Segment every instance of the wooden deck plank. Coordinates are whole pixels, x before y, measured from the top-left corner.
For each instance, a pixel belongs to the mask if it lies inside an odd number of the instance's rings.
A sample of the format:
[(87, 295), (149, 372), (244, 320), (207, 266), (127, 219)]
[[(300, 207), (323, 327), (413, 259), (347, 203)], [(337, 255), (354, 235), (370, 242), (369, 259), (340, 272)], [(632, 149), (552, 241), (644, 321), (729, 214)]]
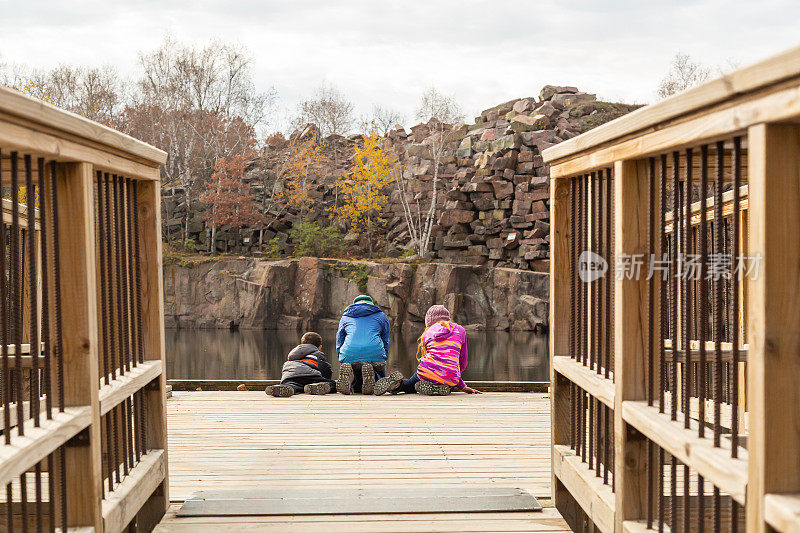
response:
[(176, 392), (167, 403), (170, 458), (170, 498), (176, 503), (201, 490), (274, 489), (285, 488), (330, 491), (342, 488), (422, 487), (446, 489), (467, 484), (523, 488), (539, 498), (545, 512), (380, 514), (261, 517), (176, 517), (174, 504), (156, 531), (193, 531), (226, 527), (238, 530), (285, 530), (290, 523), (293, 530), (367, 531), (569, 531), (550, 501), (550, 425), (548, 396), (537, 393), (489, 393), (478, 396), (454, 394), (447, 397), (331, 395), (272, 398), (255, 391)]

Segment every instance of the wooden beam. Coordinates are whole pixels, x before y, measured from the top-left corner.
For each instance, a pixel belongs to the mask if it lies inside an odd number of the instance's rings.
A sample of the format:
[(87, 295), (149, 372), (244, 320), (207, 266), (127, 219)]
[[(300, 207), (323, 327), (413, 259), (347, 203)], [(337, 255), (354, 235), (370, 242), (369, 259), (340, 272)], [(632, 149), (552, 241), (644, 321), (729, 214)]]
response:
[[(646, 521), (638, 521), (630, 520), (624, 522), (622, 530), (623, 533), (646, 533), (658, 530), (648, 528)], [(669, 526), (665, 523), (663, 528), (665, 532), (669, 532), (670, 530)]]
[(764, 517), (768, 524), (778, 531), (785, 533), (800, 533), (800, 494), (767, 494), (764, 499)]
[(693, 423), (690, 429), (684, 428), (682, 417), (677, 421), (671, 421), (669, 414), (659, 413), (656, 407), (647, 406), (646, 402), (638, 401), (625, 401), (622, 405), (622, 416), (625, 421), (666, 451), (697, 472), (724, 492), (729, 494), (741, 504), (745, 504), (745, 488), (747, 484), (747, 452), (743, 449), (739, 449), (739, 458), (733, 459), (729, 447), (714, 447), (711, 439), (702, 439), (697, 436), (697, 423)]
[(77, 434), (89, 426), (91, 422), (91, 407), (69, 407), (62, 413), (55, 410), (52, 419), (48, 420), (43, 417), (40, 427), (35, 427), (32, 419), (25, 422), (25, 437), (14, 436), (11, 444), (0, 447), (0, 485), (4, 486), (41, 461)]
[(554, 474), (570, 493), (597, 528), (603, 532), (614, 532), (615, 497), (610, 485), (604, 485), (601, 478), (596, 476), (595, 470), (588, 469), (588, 465), (582, 462), (569, 447), (561, 445), (554, 446), (552, 468)]
[(800, 493), (800, 385), (800, 339), (797, 322), (800, 311), (800, 232), (800, 126), (789, 124), (760, 124), (749, 129), (749, 190), (750, 202), (749, 225), (749, 255), (761, 255), (760, 273), (756, 279), (747, 278), (748, 312), (747, 338), (749, 342), (748, 364), (749, 448), (749, 479), (747, 495), (747, 531), (766, 531), (764, 500), (766, 493)]
[(166, 474), (166, 459), (163, 450), (150, 450), (134, 467), (112, 493), (107, 494), (103, 504), (104, 531), (123, 531), (156, 489), (164, 481)]
[(800, 47), (796, 47), (756, 64), (740, 69), (669, 98), (635, 111), (558, 145), (547, 149), (542, 153), (546, 162), (558, 160), (614, 140), (624, 135), (634, 133), (657, 125), (680, 116), (695, 112), (745, 93), (800, 75)]
[[(551, 446), (563, 445), (568, 443), (570, 429), (569, 388), (566, 382), (560, 379), (553, 366), (554, 359), (567, 354), (569, 350), (569, 326), (571, 318), (571, 311), (569, 301), (569, 286), (573, 264), (570, 254), (570, 237), (569, 212), (571, 183), (564, 181), (559, 182), (553, 181), (550, 188), (551, 230), (550, 291), (551, 299), (549, 309), (550, 338), (549, 349), (550, 364)], [(571, 496), (560, 489), (553, 473), (551, 488), (554, 505), (568, 514), (575, 504)], [(555, 450), (551, 459), (555, 462)]]
[(151, 166), (140, 163), (69, 140), (62, 138), (5, 120), (0, 116), (0, 145), (29, 153), (37, 157), (55, 158), (61, 162), (68, 161), (90, 163), (97, 168), (142, 179), (160, 180), (160, 171), (158, 166)]
[(0, 111), (10, 114), (36, 124), (61, 131), (67, 134), (88, 139), (113, 149), (129, 153), (133, 156), (147, 160), (157, 166), (166, 162), (166, 153), (163, 151), (118, 131), (24, 94), (8, 87), (0, 87)]
[[(645, 440), (622, 418), (622, 402), (629, 400), (645, 400), (646, 369), (648, 305), (648, 283), (645, 275), (636, 280), (616, 277), (614, 302), (615, 396), (614, 422), (615, 430), (615, 464), (614, 468), (616, 493), (615, 531), (621, 531), (623, 522), (627, 520), (637, 520), (645, 517), (647, 489), (647, 446)], [(648, 254), (648, 172), (646, 160), (621, 161), (615, 164), (615, 187), (614, 256), (619, 258), (623, 255)]]
[(107, 385), (103, 385), (101, 379), (101, 387), (99, 392), (100, 414), (102, 416), (106, 414), (113, 408), (147, 385), (152, 381), (161, 375), (163, 366), (162, 361), (158, 360), (153, 360), (138, 364), (123, 375), (119, 375)]
[[(162, 368), (166, 368), (165, 357), (161, 228), (160, 183), (153, 181), (137, 181), (139, 212), (139, 242), (141, 258), (142, 292), (142, 315), (144, 355), (146, 361), (161, 361)], [(146, 448), (163, 450), (165, 465), (165, 474), (164, 479), (150, 498), (143, 506), (136, 520), (147, 525), (157, 523), (168, 509), (169, 503), (168, 487), (166, 409), (166, 376), (163, 371), (157, 379), (157, 387), (148, 388), (145, 394), (147, 439)]]
[(767, 122), (796, 120), (800, 115), (800, 88), (795, 85), (766, 95), (748, 95), (745, 101), (732, 107), (727, 107), (695, 117), (673, 125), (665, 125), (647, 133), (603, 147), (567, 160), (551, 163), (551, 178), (558, 178), (571, 176), (607, 166), (615, 162), (630, 158), (638, 158), (697, 145), (701, 142), (711, 143), (717, 140), (727, 140), (737, 133), (744, 133), (748, 127)]
[(589, 368), (570, 357), (564, 356), (555, 356), (553, 360), (552, 364), (555, 371), (568, 379), (580, 387), (608, 407), (614, 409), (615, 388), (613, 380), (606, 379)]
[[(18, 423), (16, 407), (16, 402), (11, 402), (9, 405), (9, 412), (10, 426), (15, 427)], [(23, 401), (23, 422), (29, 418), (31, 413), (30, 405), (30, 401)], [(39, 400), (39, 413), (45, 413), (46, 405), (46, 398), (42, 397)], [(4, 408), (0, 406), (0, 420), (4, 415)]]
[(86, 163), (62, 164), (57, 165), (58, 211), (61, 281), (60, 292), (63, 309), (62, 317), (63, 331), (63, 387), (66, 406), (90, 406), (91, 423), (88, 427), (88, 441), (86, 445), (66, 447), (66, 484), (67, 518), (69, 526), (90, 526), (100, 531), (102, 527), (101, 500), (101, 452), (98, 389), (98, 334), (97, 327), (95, 251), (93, 185), (92, 166)]

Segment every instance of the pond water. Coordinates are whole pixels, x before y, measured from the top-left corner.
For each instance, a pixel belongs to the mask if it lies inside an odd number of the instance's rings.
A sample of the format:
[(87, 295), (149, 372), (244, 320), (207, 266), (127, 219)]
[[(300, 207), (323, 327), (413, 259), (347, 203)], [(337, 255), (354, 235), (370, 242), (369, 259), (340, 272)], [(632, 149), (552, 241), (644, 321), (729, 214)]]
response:
[[(296, 331), (246, 331), (166, 329), (167, 379), (279, 379), (282, 365), (288, 352), (300, 341)], [(469, 364), (464, 376), (464, 380), (487, 381), (549, 381), (547, 336), (530, 332), (470, 332), (468, 336)], [(400, 370), (408, 377), (416, 368), (416, 335), (420, 332), (393, 334), (390, 344), (389, 366)], [(338, 362), (335, 352), (335, 331), (323, 332), (323, 350), (334, 368), (334, 372), (338, 372)]]

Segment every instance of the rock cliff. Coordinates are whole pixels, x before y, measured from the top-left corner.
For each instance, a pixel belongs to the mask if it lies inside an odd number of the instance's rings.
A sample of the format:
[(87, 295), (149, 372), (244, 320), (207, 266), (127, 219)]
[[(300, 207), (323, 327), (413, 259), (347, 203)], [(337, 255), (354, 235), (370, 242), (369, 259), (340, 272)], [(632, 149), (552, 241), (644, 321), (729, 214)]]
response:
[(482, 330), (543, 330), (547, 328), (548, 275), (516, 269), (441, 263), (420, 264), (355, 262), (310, 258), (269, 261), (250, 259), (233, 259), (190, 265), (164, 265), (165, 314), (167, 327), (202, 328), (286, 329), (336, 329), (342, 310), (360, 293), (367, 292), (388, 315), (395, 329), (407, 329), (422, 322), (427, 308), (434, 303), (446, 304), (457, 322), (469, 329)]

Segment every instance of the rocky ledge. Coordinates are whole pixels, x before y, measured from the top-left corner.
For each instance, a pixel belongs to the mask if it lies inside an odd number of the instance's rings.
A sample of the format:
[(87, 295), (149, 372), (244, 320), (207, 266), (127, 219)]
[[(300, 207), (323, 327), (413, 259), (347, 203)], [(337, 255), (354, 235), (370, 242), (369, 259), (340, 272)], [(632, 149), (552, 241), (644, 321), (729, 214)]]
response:
[(242, 258), (186, 265), (170, 264), (164, 266), (165, 315), (167, 327), (196, 328), (295, 329), (336, 329), (342, 310), (360, 293), (367, 292), (387, 314), (396, 329), (418, 328), (428, 307), (435, 303), (446, 305), (457, 322), (472, 330), (543, 330), (547, 329), (549, 278), (547, 274), (516, 269), (444, 263), (425, 263), (421, 264), (354, 262), (329, 259), (306, 258), (271, 261)]

